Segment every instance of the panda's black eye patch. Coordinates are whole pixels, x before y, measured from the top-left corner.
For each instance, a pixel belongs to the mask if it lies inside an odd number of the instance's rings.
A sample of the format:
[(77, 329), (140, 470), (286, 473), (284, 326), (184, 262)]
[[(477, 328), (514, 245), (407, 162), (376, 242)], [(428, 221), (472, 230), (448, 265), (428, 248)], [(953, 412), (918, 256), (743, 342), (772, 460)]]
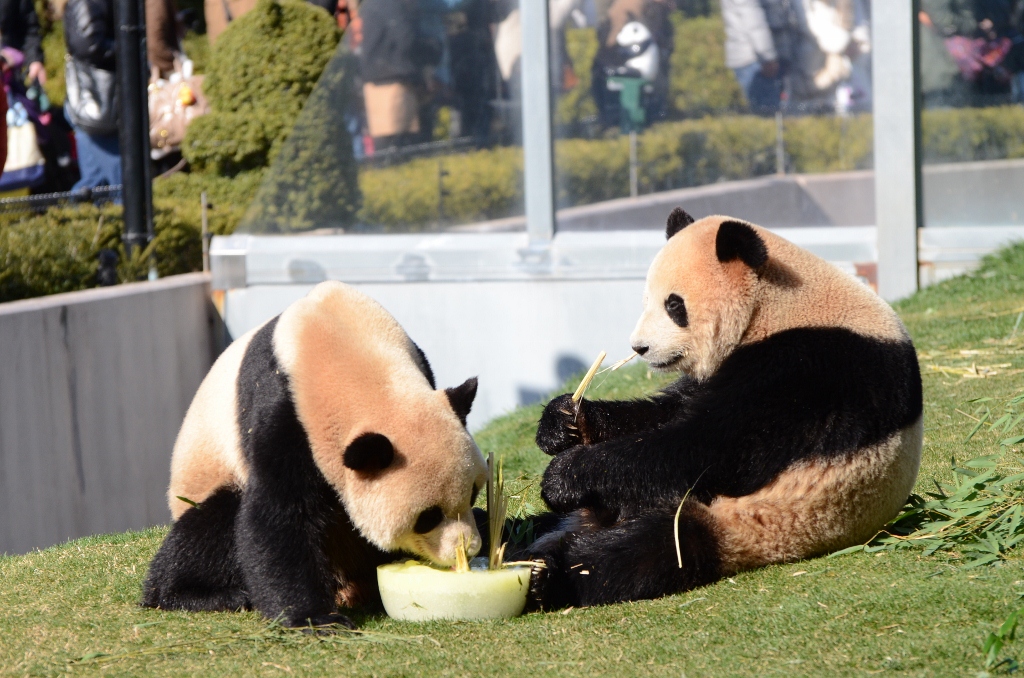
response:
[(672, 321), (680, 327), (688, 327), (688, 316), (685, 304), (682, 298), (675, 294), (670, 294), (665, 301), (665, 308), (666, 312)]
[(443, 521), (444, 517), (442, 509), (438, 506), (434, 506), (423, 511), (419, 516), (413, 529), (416, 534), (425, 534), (433, 530)]
[(353, 470), (369, 474), (378, 473), (391, 465), (395, 456), (393, 445), (386, 436), (375, 433), (366, 433), (355, 439), (346, 449), (343, 456), (344, 465)]

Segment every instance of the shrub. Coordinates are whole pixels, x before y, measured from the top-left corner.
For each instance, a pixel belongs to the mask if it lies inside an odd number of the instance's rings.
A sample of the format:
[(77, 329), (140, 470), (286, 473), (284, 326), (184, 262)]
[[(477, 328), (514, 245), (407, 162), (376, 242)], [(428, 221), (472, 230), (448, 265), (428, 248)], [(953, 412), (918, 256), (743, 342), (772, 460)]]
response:
[(361, 203), (357, 167), (343, 112), (347, 103), (345, 95), (353, 86), (355, 67), (352, 57), (340, 52), (327, 67), (321, 78), (321, 84), (308, 99), (290, 135), (267, 173), (246, 218), (246, 227), (250, 232), (283, 233), (321, 228), (344, 228), (354, 222)]
[(0, 302), (83, 289), (96, 285), (97, 256), (100, 249), (117, 246), (121, 224), (120, 209), (112, 207), (102, 208), (85, 208), (51, 209), (44, 215), (0, 223)]
[[(468, 222), (522, 213), (522, 157), (519, 148), (505, 148), (437, 158), (415, 160), (393, 167), (364, 170), (359, 177), (365, 204), (359, 216), (366, 223), (388, 227), (456, 221)], [(775, 120), (752, 116), (732, 116), (656, 124), (638, 137), (639, 191), (646, 193), (764, 175), (775, 172)], [(604, 140), (566, 139), (557, 141), (555, 157), (559, 207), (567, 207), (627, 196), (629, 190), (628, 137), (618, 136)], [(836, 171), (871, 166), (871, 121), (869, 115), (843, 120), (831, 118), (797, 118), (786, 121), (785, 137), (792, 170), (800, 172)], [(446, 192), (441, 213), (440, 188)], [(442, 169), (448, 173), (441, 183), (439, 174)]]
[[(5, 215), (0, 219), (0, 302), (95, 287), (99, 250), (109, 248), (119, 252), (118, 278), (123, 282), (136, 280), (145, 275), (149, 267), (147, 257), (127, 258), (121, 242), (123, 223), (121, 206), (109, 205), (88, 205), (50, 209), (45, 214)], [(209, 212), (210, 229), (215, 235), (233, 232), (260, 182), (261, 172), (241, 174), (231, 179), (212, 176), (180, 173), (154, 183), (154, 219), (155, 239), (151, 246), (159, 275), (164, 276), (201, 270), (201, 192), (205, 190), (213, 207)]]
[(724, 27), (720, 13), (710, 16), (687, 19), (678, 11), (672, 15), (675, 32), (674, 49), (670, 63), (669, 105), (677, 114), (690, 117), (741, 109), (745, 106), (742, 92), (731, 70), (725, 66), (724, 37)]
[(59, 108), (63, 105), (66, 95), (65, 70), (65, 63), (64, 59), (66, 51), (64, 42), (62, 21), (57, 21), (50, 24), (50, 30), (44, 32), (42, 39), (42, 45), (44, 52), (44, 63), (47, 73), (47, 82), (44, 88), (51, 102), (52, 107)]
[(179, 173), (154, 181), (154, 205), (155, 221), (159, 224), (162, 219), (177, 220), (192, 224), (199, 228), (201, 223), (201, 195), (203, 191), (207, 192), (207, 200), (212, 206), (208, 211), (210, 231), (217, 236), (233, 233), (253, 200), (264, 175), (263, 171), (244, 172), (230, 178), (209, 174)]
[(229, 25), (212, 50), (204, 85), (212, 112), (191, 124), (182, 147), (183, 156), (197, 169), (228, 175), (266, 165), (283, 143), (325, 67), (336, 49), (340, 37), (336, 25), (323, 10), (300, 0), (260, 0), (254, 9)]
[[(427, 226), (445, 221), (470, 221), (505, 217), (522, 212), (522, 176), (523, 158), (521, 149), (512, 147), (478, 151), (439, 158), (417, 159), (395, 167), (363, 170), (359, 178), (364, 200), (358, 219), (366, 224), (389, 227), (400, 226), (406, 227)], [(442, 201), (440, 188), (446, 193)]]
[(924, 161), (928, 163), (1015, 158), (1024, 157), (1024, 110), (1019, 105), (978, 109), (944, 109), (925, 111), (922, 116), (922, 130)]
[(597, 114), (597, 109), (591, 94), (592, 75), (591, 68), (599, 47), (595, 30), (591, 28), (579, 29), (571, 28), (566, 31), (566, 46), (578, 80), (577, 85), (571, 90), (558, 97), (555, 116), (556, 123), (563, 126), (572, 125)]

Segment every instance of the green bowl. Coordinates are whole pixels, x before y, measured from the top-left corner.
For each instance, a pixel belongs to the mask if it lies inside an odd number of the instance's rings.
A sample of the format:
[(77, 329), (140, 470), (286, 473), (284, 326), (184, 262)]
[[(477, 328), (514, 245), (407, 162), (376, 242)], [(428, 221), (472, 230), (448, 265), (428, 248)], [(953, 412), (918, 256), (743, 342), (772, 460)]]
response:
[(465, 573), (437, 569), (416, 561), (410, 561), (379, 566), (377, 572), (380, 593), (386, 611), (391, 618), (408, 621), (508, 619), (520, 615), (525, 606), (530, 579), (531, 569), (529, 565), (515, 565), (498, 570), (475, 569)]

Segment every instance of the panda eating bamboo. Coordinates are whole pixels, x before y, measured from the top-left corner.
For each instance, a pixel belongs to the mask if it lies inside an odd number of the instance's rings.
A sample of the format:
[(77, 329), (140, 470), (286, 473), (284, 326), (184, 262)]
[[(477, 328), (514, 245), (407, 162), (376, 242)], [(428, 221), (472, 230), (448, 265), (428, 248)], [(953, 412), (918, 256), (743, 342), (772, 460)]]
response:
[(352, 625), (337, 608), (378, 600), (376, 566), (408, 552), (440, 565), (453, 565), (460, 547), (473, 556), (482, 544), (471, 507), (486, 480), (486, 465), (464, 425), (478, 387), (475, 377), (456, 388), (437, 390), (425, 356), (381, 305), (351, 287), (338, 282), (325, 282), (273, 319), (232, 343), (211, 368), (188, 410), (173, 451), (168, 496), (174, 524), (148, 570), (142, 606), (197, 611), (254, 609), (289, 626)]
[(653, 369), (682, 373), (679, 380), (654, 397), (632, 401), (573, 401), (568, 393), (549, 402), (540, 421), (536, 443), (553, 458), (542, 479), (542, 496), (554, 513), (536, 522), (550, 528), (523, 555), (543, 562), (531, 581), (532, 605), (544, 609), (652, 598), (688, 590), (744, 570), (811, 557), (867, 541), (902, 508), (916, 480), (922, 444), (922, 387), (915, 349), (897, 314), (861, 282), (771, 232), (738, 220), (715, 216), (696, 221), (679, 208), (668, 217), (667, 243), (648, 271), (643, 311), (630, 342)]

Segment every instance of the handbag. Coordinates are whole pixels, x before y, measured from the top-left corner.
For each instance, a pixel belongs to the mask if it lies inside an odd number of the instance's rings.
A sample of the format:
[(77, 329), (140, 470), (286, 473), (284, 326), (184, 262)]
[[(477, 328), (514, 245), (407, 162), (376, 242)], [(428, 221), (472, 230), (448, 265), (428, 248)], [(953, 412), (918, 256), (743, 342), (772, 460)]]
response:
[(41, 183), (45, 176), (45, 161), (38, 145), (36, 130), (34, 124), (26, 119), (19, 125), (8, 125), (7, 132), (8, 153), (0, 181), (0, 193), (35, 186)]
[(118, 132), (118, 97), (115, 73), (91, 65), (66, 54), (65, 61), (66, 95), (65, 109), (72, 125), (90, 135), (105, 136)]
[(175, 72), (166, 80), (153, 77), (149, 86), (148, 97), (151, 157), (156, 161), (181, 147), (187, 128), (192, 120), (208, 112), (209, 108), (202, 91), (203, 75), (192, 75), (191, 61), (175, 59), (174, 64)]

